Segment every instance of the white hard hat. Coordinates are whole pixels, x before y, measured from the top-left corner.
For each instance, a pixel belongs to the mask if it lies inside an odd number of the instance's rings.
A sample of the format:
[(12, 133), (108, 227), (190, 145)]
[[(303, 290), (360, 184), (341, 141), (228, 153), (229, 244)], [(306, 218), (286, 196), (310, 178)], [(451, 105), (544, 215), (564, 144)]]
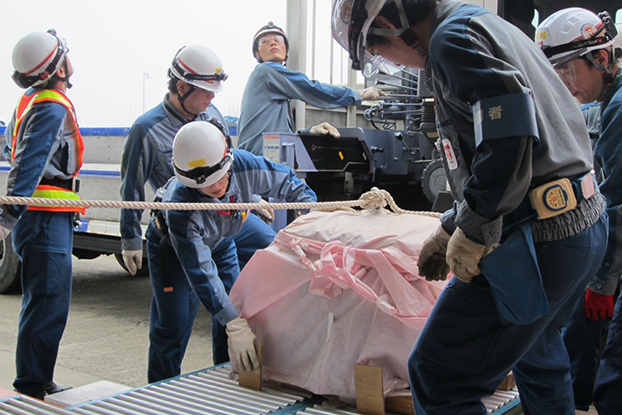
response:
[(57, 37), (55, 29), (51, 29), (46, 32), (34, 32), (27, 35), (18, 41), (12, 53), (12, 61), (15, 72), (13, 73), (12, 78), (19, 87), (26, 88), (39, 85), (44, 82), (57, 72), (69, 50), (64, 39)]
[(192, 188), (202, 188), (212, 185), (222, 178), (229, 170), (233, 161), (233, 152), (230, 140), (223, 128), (217, 120), (213, 119), (208, 121), (194, 121), (183, 126), (177, 133), (173, 143), (173, 159), (176, 176), (181, 183)]
[[(366, 39), (371, 25), (384, 6), (387, 0), (334, 0), (332, 12), (331, 25), (333, 38), (345, 49), (349, 51), (353, 69), (361, 70), (372, 56), (367, 50), (367, 44)], [(408, 27), (399, 30), (398, 35)]]
[(590, 11), (582, 8), (573, 7), (561, 10), (551, 15), (538, 26), (535, 37), (536, 43), (543, 51), (551, 63), (556, 66), (585, 55), (594, 50), (610, 48), (617, 34), (617, 30), (613, 21), (607, 12), (603, 12), (597, 15)]
[(228, 76), (223, 70), (221, 61), (217, 55), (210, 49), (204, 46), (198, 45), (189, 45), (181, 48), (174, 57), (169, 70), (169, 76), (174, 76), (177, 78), (202, 89), (214, 92), (218, 92), (222, 90), (222, 81), (226, 80)]

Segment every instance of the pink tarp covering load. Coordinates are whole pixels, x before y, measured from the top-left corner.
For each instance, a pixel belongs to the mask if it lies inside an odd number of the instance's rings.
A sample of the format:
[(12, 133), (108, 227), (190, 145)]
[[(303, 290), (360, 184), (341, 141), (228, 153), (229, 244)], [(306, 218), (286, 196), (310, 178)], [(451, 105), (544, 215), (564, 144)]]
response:
[(264, 378), (297, 386), (320, 395), (335, 395), (347, 400), (355, 399), (354, 364), (363, 364), (382, 367), (385, 393), (408, 387), (407, 359), (431, 309), (446, 282), (429, 282), (418, 276), (416, 262), (423, 242), (439, 225), (438, 218), (416, 215), (396, 215), (383, 209), (361, 213), (340, 211), (334, 212), (313, 212), (302, 216), (278, 233), (274, 243), (264, 250), (256, 252), (233, 287), (230, 297), (242, 317), (246, 318), (263, 349), (263, 368)]

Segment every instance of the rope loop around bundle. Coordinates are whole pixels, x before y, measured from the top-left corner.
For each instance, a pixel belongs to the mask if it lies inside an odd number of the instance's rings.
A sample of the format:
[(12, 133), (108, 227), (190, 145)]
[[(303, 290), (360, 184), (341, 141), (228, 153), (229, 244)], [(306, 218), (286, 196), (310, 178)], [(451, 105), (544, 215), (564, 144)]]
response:
[[(148, 209), (161, 210), (221, 210), (225, 209), (236, 210), (242, 210), (265, 209), (267, 205), (259, 203), (187, 203), (153, 202), (114, 201), (96, 200), (76, 200), (22, 197), (10, 196), (0, 196), (0, 205), (25, 205), (43, 207), (89, 207), (131, 209), (144, 210)], [(399, 208), (390, 193), (385, 190), (374, 187), (360, 196), (358, 200), (319, 202), (304, 202), (270, 203), (269, 207), (276, 210), (299, 210), (332, 211), (342, 209), (353, 210), (354, 207), (359, 207), (364, 210), (373, 209), (381, 209), (388, 205), (395, 214), (413, 214), (436, 217), (441, 217), (438, 212), (410, 211)]]

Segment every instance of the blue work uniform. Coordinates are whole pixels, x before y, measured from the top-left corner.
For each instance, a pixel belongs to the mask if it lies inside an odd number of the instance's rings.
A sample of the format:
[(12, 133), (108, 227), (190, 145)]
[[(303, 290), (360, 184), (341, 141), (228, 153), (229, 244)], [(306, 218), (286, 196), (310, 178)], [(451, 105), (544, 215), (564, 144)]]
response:
[[(52, 382), (60, 341), (66, 326), (70, 303), (72, 283), (73, 212), (31, 210), (24, 206), (4, 205), (2, 209), (0, 223), (6, 228), (12, 229), (13, 248), (21, 261), (22, 307), (19, 320), (16, 354), (16, 376), (13, 385), (18, 392), (37, 396)], [(26, 113), (18, 129), (15, 149), (12, 148), (14, 130), (16, 123), (15, 112), (5, 131), (6, 144), (2, 153), (11, 165), (7, 181), (7, 196), (31, 197), (38, 185), (45, 183), (52, 185), (71, 183), (73, 176), (80, 170), (82, 145), (75, 119), (69, 112), (67, 107), (57, 102), (38, 102)], [(31, 96), (42, 90), (29, 89), (24, 96)]]
[[(146, 234), (151, 281), (153, 286), (153, 298), (151, 307), (148, 381), (153, 382), (180, 375), (182, 361), (199, 305), (203, 304), (213, 317), (213, 347), (216, 361), (228, 361), (225, 325), (239, 315), (227, 296), (239, 273), (234, 237), (242, 229), (249, 212), (225, 210), (167, 210), (161, 211), (166, 227), (158, 226), (156, 216), (152, 217)], [(167, 185), (162, 202), (222, 203), (250, 203), (253, 194), (291, 202), (316, 202), (316, 194), (288, 168), (242, 150), (234, 150), (234, 160), (231, 170), (229, 185), (224, 196), (219, 199), (212, 198), (197, 189), (186, 187), (175, 178)]]
[[(607, 209), (610, 218), (609, 241), (607, 252), (603, 265), (599, 271), (600, 276), (618, 276), (618, 284), (622, 284), (620, 278), (622, 258), (622, 171), (619, 160), (622, 153), (622, 70), (618, 70), (613, 84), (605, 93), (601, 110), (601, 132), (594, 152), (602, 165), (604, 180), (601, 185), (601, 190), (607, 197)], [(618, 295), (613, 318), (610, 324), (606, 345), (603, 351), (594, 389), (594, 404), (600, 415), (618, 414), (622, 405), (622, 397), (620, 393), (622, 389), (622, 295)], [(606, 294), (611, 294), (610, 281), (605, 277), (602, 282), (604, 291), (599, 293)]]
[(328, 109), (361, 104), (361, 97), (358, 91), (347, 88), (325, 84), (310, 79), (303, 73), (291, 71), (279, 63), (271, 62), (264, 62), (257, 65), (249, 77), (242, 99), (241, 110), (238, 125), (238, 148), (246, 150), (257, 155), (263, 155), (263, 133), (292, 133), (294, 128), (291, 116), (290, 99), (297, 99), (319, 108)]
[[(453, 277), (438, 299), (419, 337), (408, 362), (415, 411), (418, 415), (437, 414), (486, 414), (481, 399), (493, 393), (511, 369), (514, 373), (525, 414), (574, 413), (568, 358), (559, 331), (569, 317), (578, 297), (600, 265), (606, 247), (606, 220), (604, 198), (598, 192), (584, 199), (577, 190), (577, 208), (547, 219), (536, 220), (527, 192), (536, 187), (564, 177), (574, 182), (592, 169), (592, 152), (586, 127), (578, 107), (540, 50), (517, 28), (482, 8), (451, 0), (439, 3), (431, 13), (431, 33), (426, 64), (428, 83), (435, 96), (437, 127), (440, 137), (437, 143), (455, 202), (454, 207), (441, 216), (442, 226), (451, 234), (458, 226), (471, 241), (487, 246), (502, 245), (490, 254), (491, 261), (511, 238), (528, 248), (492, 263), (494, 272), (475, 276), (470, 284)], [(529, 319), (510, 319), (501, 304), (495, 301), (506, 286), (534, 267), (541, 277), (534, 277), (548, 302), (548, 311)], [(509, 297), (531, 300), (532, 291), (516, 289)]]
[[(145, 184), (148, 182), (154, 192), (165, 184), (174, 174), (172, 158), (172, 146), (175, 136), (179, 129), (189, 121), (178, 112), (169, 101), (167, 93), (162, 103), (140, 116), (131, 127), (123, 152), (121, 167), (121, 196), (123, 201), (145, 201)], [(255, 251), (266, 247), (274, 240), (275, 232), (254, 213), (245, 223), (244, 229), (236, 236), (236, 244), (241, 268), (247, 262)], [(142, 250), (142, 230), (140, 224), (143, 210), (121, 209), (120, 225), (123, 250)], [(225, 127), (225, 120), (216, 107), (210, 104), (206, 111), (197, 115), (195, 121), (206, 120), (215, 118)]]
[[(574, 397), (576, 409), (588, 411), (593, 402), (593, 391), (600, 358), (600, 353), (605, 343), (611, 318), (590, 319), (586, 316), (585, 295), (581, 295), (579, 298), (569, 322), (562, 330), (562, 336), (570, 358)], [(615, 295), (616, 290), (612, 283), (616, 284), (621, 271), (611, 268), (610, 264), (605, 267), (601, 267), (599, 271), (588, 285), (593, 292), (603, 295)], [(597, 144), (600, 133), (601, 101), (598, 101), (581, 106), (592, 144), (593, 150)], [(600, 191), (607, 200), (608, 206), (607, 211), (609, 215), (609, 231), (608, 250), (618, 245), (615, 234), (616, 221), (612, 217), (617, 216), (616, 207), (610, 205), (609, 192), (613, 192), (613, 200), (620, 199), (615, 194), (620, 192), (622, 182), (617, 186), (611, 186), (617, 179), (610, 177), (608, 186)], [(594, 166), (598, 184), (603, 181), (603, 172), (600, 164), (599, 157), (595, 157)], [(611, 147), (606, 151), (616, 151), (615, 147)]]

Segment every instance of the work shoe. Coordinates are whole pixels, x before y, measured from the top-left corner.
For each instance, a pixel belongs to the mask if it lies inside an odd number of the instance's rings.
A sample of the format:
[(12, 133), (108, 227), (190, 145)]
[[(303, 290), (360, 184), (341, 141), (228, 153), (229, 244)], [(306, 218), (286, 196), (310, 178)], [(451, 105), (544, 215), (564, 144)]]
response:
[(67, 390), (72, 389), (72, 386), (61, 386), (52, 381), (53, 382), (49, 382), (44, 386), (44, 390), (45, 394), (50, 395)]
[(15, 391), (16, 392), (22, 395), (31, 396), (29, 397), (35, 398), (40, 400), (44, 400), (45, 395), (46, 395), (45, 391), (39, 391), (35, 393), (27, 393), (14, 389)]

